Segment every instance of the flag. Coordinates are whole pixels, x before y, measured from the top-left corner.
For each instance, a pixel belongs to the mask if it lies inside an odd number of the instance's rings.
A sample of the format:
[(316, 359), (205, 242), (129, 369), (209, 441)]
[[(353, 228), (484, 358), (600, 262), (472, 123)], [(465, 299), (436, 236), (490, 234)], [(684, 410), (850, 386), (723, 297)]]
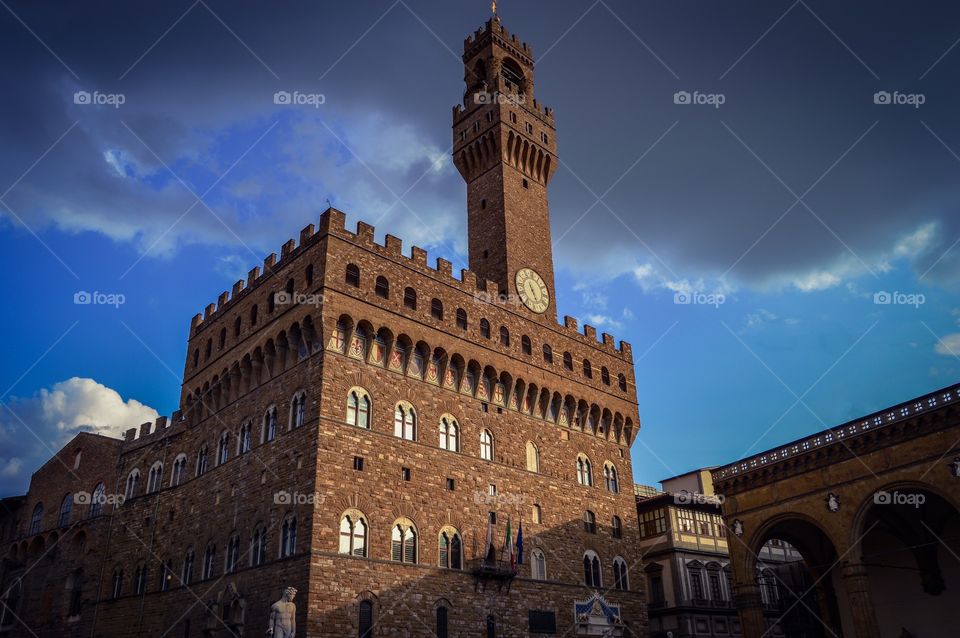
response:
[(506, 528), (505, 550), (507, 550), (511, 568), (512, 570), (515, 566), (515, 557), (512, 539), (512, 535), (511, 524), (509, 517)]
[(523, 565), (523, 544), (522, 521), (522, 517), (519, 524), (516, 544), (517, 550), (517, 556), (516, 565)]
[(492, 518), (488, 516), (487, 544), (485, 555), (485, 559), (488, 561), (494, 560), (494, 556), (493, 537), (493, 523)]

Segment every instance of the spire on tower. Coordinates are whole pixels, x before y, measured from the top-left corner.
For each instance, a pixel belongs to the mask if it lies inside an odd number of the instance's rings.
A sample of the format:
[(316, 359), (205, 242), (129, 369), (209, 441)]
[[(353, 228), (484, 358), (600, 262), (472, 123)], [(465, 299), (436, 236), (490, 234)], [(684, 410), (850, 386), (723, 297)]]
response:
[(493, 15), (496, 16), (497, 14), (497, 4), (496, 0), (492, 0), (491, 5), (491, 10)]

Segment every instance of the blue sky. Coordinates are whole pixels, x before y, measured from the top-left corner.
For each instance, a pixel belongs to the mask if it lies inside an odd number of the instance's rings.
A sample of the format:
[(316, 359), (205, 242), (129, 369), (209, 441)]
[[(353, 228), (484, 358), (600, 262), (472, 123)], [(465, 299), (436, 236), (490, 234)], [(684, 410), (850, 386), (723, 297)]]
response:
[[(662, 3), (553, 1), (500, 4), (504, 24), (534, 46), (538, 99), (556, 110), (561, 164), (550, 190), (559, 315), (570, 314), (634, 345), (642, 429), (632, 451), (635, 481), (649, 483), (705, 465), (721, 464), (955, 382), (960, 378), (960, 217), (957, 213), (960, 139), (955, 78), (960, 70), (960, 9), (940, 3), (858, 9), (825, 3)], [(6, 272), (0, 317), (11, 330), (0, 369), (0, 494), (22, 492), (39, 463), (81, 427), (113, 434), (176, 408), (189, 319), (331, 204), (359, 219), (465, 267), (465, 186), (449, 160), (451, 107), (462, 98), (461, 40), (489, 16), (486, 4), (407, 0), (318, 7), (315, 3), (187, 2), (134, 8), (118, 4), (50, 11), (16, 1), (0, 12), (5, 61), (0, 71), (9, 96), (0, 107), (0, 259)], [(120, 307), (74, 304), (78, 290), (124, 296)], [(276, 105), (277, 90), (323, 96), (323, 105)], [(105, 104), (75, 103), (78, 90)], [(875, 303), (880, 292), (890, 293), (895, 303)]]

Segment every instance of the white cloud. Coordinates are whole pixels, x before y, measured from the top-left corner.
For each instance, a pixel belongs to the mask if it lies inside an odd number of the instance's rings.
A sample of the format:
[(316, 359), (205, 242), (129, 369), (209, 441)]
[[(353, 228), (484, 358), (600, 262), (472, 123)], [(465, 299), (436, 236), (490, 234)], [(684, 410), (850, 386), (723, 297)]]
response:
[(937, 343), (934, 350), (940, 355), (960, 357), (960, 333), (953, 333), (943, 336)]
[(0, 437), (6, 457), (0, 457), (0, 493), (10, 493), (24, 490), (30, 474), (79, 432), (85, 431), (119, 438), (125, 430), (156, 419), (160, 414), (156, 410), (132, 398), (125, 400), (117, 391), (89, 378), (74, 377), (40, 390), (32, 396), (10, 398), (8, 411), (4, 411), (0, 420)]
[(792, 282), (795, 287), (804, 292), (821, 291), (835, 286), (841, 283), (841, 276), (828, 271), (815, 271), (801, 276), (795, 277)]

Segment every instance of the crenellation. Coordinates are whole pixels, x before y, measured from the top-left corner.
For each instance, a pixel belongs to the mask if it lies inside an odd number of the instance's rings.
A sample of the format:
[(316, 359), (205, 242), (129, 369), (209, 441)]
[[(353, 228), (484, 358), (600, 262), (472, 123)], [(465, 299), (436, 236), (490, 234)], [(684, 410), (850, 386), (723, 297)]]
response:
[(320, 219), (319, 232), (323, 234), (342, 232), (346, 231), (345, 227), (346, 215), (341, 211), (335, 208), (331, 207), (322, 212)]
[(247, 288), (252, 288), (260, 276), (260, 268), (261, 267), (257, 266), (248, 271)]
[(291, 238), (281, 246), (281, 255), (280, 259), (282, 263), (287, 258), (292, 254), (296, 247), (296, 242)]
[(394, 255), (402, 256), (402, 247), (403, 243), (401, 239), (389, 234), (387, 234), (385, 238), (385, 242), (384, 246), (387, 252)]
[(564, 327), (576, 333), (578, 332), (578, 321), (576, 318), (566, 315), (564, 318)]
[(277, 258), (276, 253), (272, 253), (266, 257), (263, 262), (263, 275), (265, 276), (271, 274), (274, 269), (277, 262)]
[(160, 431), (165, 430), (169, 427), (170, 423), (167, 416), (160, 416), (156, 419), (155, 424), (154, 431)]
[(219, 295), (217, 303), (217, 311), (218, 311), (228, 304), (231, 298), (229, 291), (224, 291)]
[(203, 321), (203, 317), (199, 312), (192, 317), (190, 325), (191, 333), (195, 331), (200, 325)]
[(436, 260), (436, 270), (440, 273), (449, 277), (453, 278), (452, 271), (452, 262), (449, 261), (443, 258), (438, 257)]
[(300, 231), (300, 238), (299, 242), (301, 247), (305, 246), (308, 240), (312, 238), (315, 233), (315, 227), (313, 223), (309, 224)]
[(468, 269), (461, 269), (460, 280), (468, 292), (471, 291), (474, 293), (478, 290), (478, 283), (476, 274)]
[(151, 434), (151, 429), (153, 424), (150, 422), (145, 422), (140, 425), (139, 433), (139, 437), (143, 438)]
[(130, 428), (124, 432), (124, 441), (130, 443), (128, 442), (133, 442), (136, 438), (138, 432), (137, 428)]
[(417, 246), (413, 246), (411, 250), (411, 259), (417, 264), (426, 268), (428, 256), (428, 252), (424, 249)]
[(500, 287), (498, 283), (492, 280), (486, 279), (483, 282), (482, 290), (488, 294), (491, 299), (498, 299), (500, 294)]
[(370, 244), (374, 244), (375, 227), (361, 220), (359, 220), (356, 225), (356, 236), (365, 243)]
[(597, 333), (596, 328), (588, 324), (584, 324), (583, 329), (583, 335), (591, 341), (596, 342), (597, 340)]
[(233, 300), (237, 299), (241, 292), (245, 291), (245, 281), (241, 279), (235, 282), (232, 288), (232, 298)]
[(215, 304), (211, 303), (206, 306), (204, 313), (204, 320), (209, 319), (213, 315), (216, 310)]
[(612, 350), (614, 347), (614, 337), (608, 333), (604, 332), (602, 334), (602, 341), (605, 346)]
[(632, 353), (632, 345), (629, 343), (621, 340), (619, 346), (619, 351), (628, 362), (632, 363), (633, 358)]

